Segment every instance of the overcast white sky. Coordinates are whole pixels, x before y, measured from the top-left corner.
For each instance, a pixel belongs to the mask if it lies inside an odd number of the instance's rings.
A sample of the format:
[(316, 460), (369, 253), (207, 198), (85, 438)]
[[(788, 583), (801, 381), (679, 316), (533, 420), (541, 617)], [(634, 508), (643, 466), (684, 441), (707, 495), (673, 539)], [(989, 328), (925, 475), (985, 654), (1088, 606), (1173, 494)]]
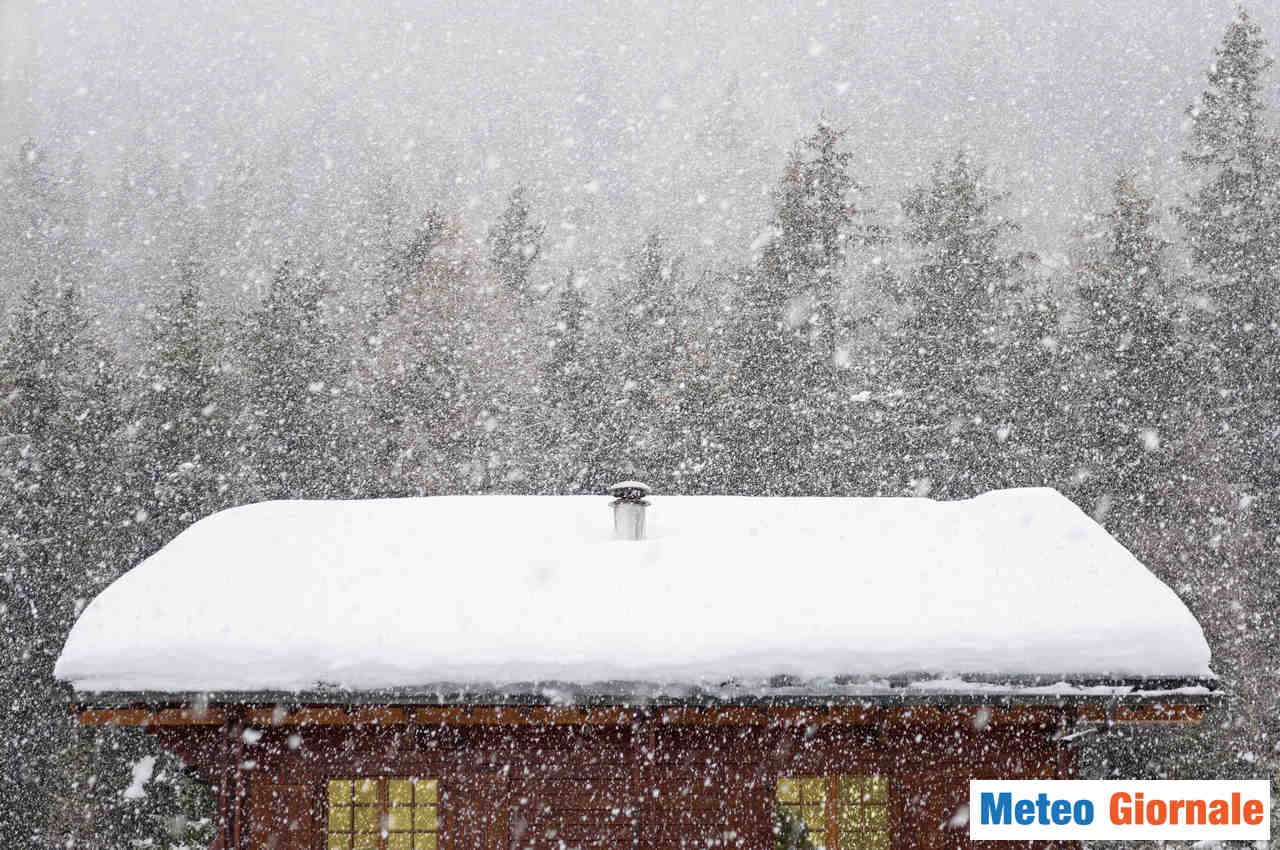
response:
[[(1186, 106), (1199, 90), (1211, 50), (1234, 13), (1233, 0), (1021, 0), (870, 0), (800, 4), (778, 0), (715, 4), (572, 2), (402, 2), (398, 0), (217, 0), (1, 0), (7, 141), (27, 133), (89, 151), (93, 167), (105, 173), (120, 150), (144, 140), (214, 172), (245, 151), (277, 165), (281, 179), (304, 197), (342, 199), (376, 165), (403, 170), (421, 199), (447, 200), (480, 230), (516, 180), (531, 183), (563, 259), (633, 241), (645, 227), (662, 224), (678, 239), (711, 255), (739, 255), (766, 213), (762, 190), (777, 178), (785, 151), (822, 114), (845, 126), (875, 200), (888, 214), (934, 158), (964, 143), (993, 165), (1037, 247), (1051, 254), (1076, 213), (1098, 204), (1114, 169), (1127, 166), (1167, 194), (1176, 179)], [(1280, 10), (1256, 4), (1250, 10), (1273, 41), (1280, 38)]]

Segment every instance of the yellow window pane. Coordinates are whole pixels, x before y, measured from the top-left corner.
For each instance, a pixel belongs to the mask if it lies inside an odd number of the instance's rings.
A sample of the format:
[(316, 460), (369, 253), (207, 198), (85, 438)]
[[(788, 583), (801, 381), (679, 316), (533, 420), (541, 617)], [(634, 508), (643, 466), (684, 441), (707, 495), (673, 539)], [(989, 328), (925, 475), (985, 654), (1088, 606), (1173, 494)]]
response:
[(329, 831), (350, 831), (352, 827), (352, 809), (348, 806), (334, 806), (330, 805), (329, 810), (328, 827)]
[(414, 835), (414, 850), (438, 850), (438, 839), (436, 833), (418, 833)]
[(365, 779), (354, 782), (354, 798), (357, 803), (375, 803), (378, 801), (377, 790), (377, 780)]
[(889, 850), (890, 845), (887, 832), (860, 830), (850, 830), (841, 833), (840, 846), (842, 850)]
[(352, 837), (354, 838), (353, 845), (354, 850), (378, 850), (378, 841), (379, 837), (378, 833), (357, 833)]
[(826, 796), (826, 781), (824, 777), (804, 777), (800, 779), (802, 798), (803, 803), (809, 804), (825, 802)]
[(801, 795), (800, 784), (797, 779), (789, 777), (780, 777), (777, 781), (777, 789), (776, 787), (777, 798), (780, 803), (798, 804), (801, 800)]
[(438, 808), (433, 805), (427, 805), (414, 807), (414, 829), (421, 831), (434, 831), (438, 829)]
[(378, 810), (376, 806), (356, 806), (354, 809), (354, 828), (358, 831), (376, 831), (380, 829), (378, 814)]
[(844, 804), (861, 803), (863, 794), (863, 782), (862, 777), (854, 776), (840, 776), (838, 782), (840, 802)]
[(882, 830), (886, 829), (888, 824), (887, 809), (882, 806), (864, 806), (865, 818), (865, 822), (870, 829)]
[(806, 805), (801, 808), (801, 817), (810, 833), (814, 834), (821, 835), (825, 832), (825, 807), (820, 805)]
[(864, 785), (864, 796), (867, 801), (883, 803), (887, 800), (887, 783), (884, 777), (876, 776), (866, 778)]
[(412, 837), (411, 833), (406, 832), (402, 833), (392, 833), (388, 835), (386, 843), (387, 850), (412, 850)]
[(388, 780), (387, 786), (388, 790), (388, 799), (391, 804), (408, 804), (413, 802), (413, 788), (411, 780), (397, 779)]
[(434, 779), (414, 779), (413, 783), (416, 803), (436, 803), (438, 800), (438, 780)]
[(327, 850), (347, 850), (350, 845), (350, 841), (351, 837), (349, 833), (329, 833), (327, 840)]
[(412, 828), (412, 809), (408, 807), (394, 807), (389, 809), (387, 817), (387, 829), (394, 831), (410, 831)]
[(328, 799), (331, 804), (339, 804), (350, 803), (352, 798), (352, 782), (349, 780), (332, 780), (328, 782)]

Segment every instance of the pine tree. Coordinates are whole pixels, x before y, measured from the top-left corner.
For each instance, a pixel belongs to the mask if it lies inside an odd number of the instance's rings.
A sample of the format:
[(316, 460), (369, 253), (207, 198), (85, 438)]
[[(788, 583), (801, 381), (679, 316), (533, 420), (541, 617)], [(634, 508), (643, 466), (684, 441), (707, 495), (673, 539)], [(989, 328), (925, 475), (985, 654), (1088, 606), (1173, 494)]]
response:
[(1269, 316), (1274, 309), (1274, 289), (1265, 284), (1274, 281), (1280, 259), (1280, 237), (1275, 230), (1280, 219), (1280, 167), (1276, 139), (1266, 127), (1262, 82), (1273, 61), (1263, 53), (1267, 47), (1259, 26), (1241, 9), (1216, 49), (1207, 77), (1207, 86), (1198, 101), (1187, 109), (1191, 122), (1190, 141), (1182, 159), (1201, 180), (1197, 189), (1188, 195), (1186, 205), (1178, 210), (1178, 218), (1186, 230), (1193, 260), (1210, 278), (1214, 297), (1235, 316)]
[[(1169, 458), (1187, 415), (1189, 377), (1178, 331), (1176, 309), (1164, 255), (1168, 245), (1155, 231), (1160, 220), (1153, 208), (1153, 199), (1140, 192), (1129, 175), (1121, 174), (1112, 186), (1113, 207), (1106, 216), (1106, 250), (1097, 263), (1084, 270), (1079, 288), (1084, 321), (1078, 343), (1081, 358), (1077, 396), (1082, 428), (1077, 443), (1087, 448), (1089, 457), (1080, 460), (1085, 475), (1081, 495), (1086, 506), (1110, 505), (1114, 510), (1116, 498), (1126, 500), (1125, 511), (1115, 511), (1113, 520), (1128, 517), (1141, 505), (1146, 516), (1173, 486)], [(1094, 510), (1101, 519), (1108, 512)]]
[(725, 291), (722, 278), (714, 273), (706, 272), (695, 279), (687, 279), (682, 283), (671, 322), (672, 365), (666, 370), (670, 386), (664, 415), (666, 431), (663, 448), (666, 458), (662, 473), (671, 492), (692, 494), (723, 491), (723, 486), (717, 486), (719, 477), (716, 458), (724, 453), (724, 445), (717, 443), (721, 433), (716, 420), (732, 361), (722, 343), (727, 323), (721, 294)]
[(1280, 636), (1270, 624), (1280, 603), (1280, 580), (1264, 552), (1280, 538), (1280, 454), (1275, 429), (1280, 393), (1280, 140), (1267, 123), (1264, 86), (1271, 63), (1260, 27), (1241, 9), (1215, 49), (1204, 92), (1190, 108), (1191, 132), (1183, 158), (1197, 182), (1178, 212), (1194, 266), (1196, 282), (1212, 304), (1206, 315), (1192, 316), (1197, 358), (1205, 363), (1193, 432), (1196, 450), (1180, 465), (1181, 490), (1197, 493), (1198, 501), (1181, 494), (1173, 547), (1192, 569), (1192, 608), (1202, 617), (1219, 672), (1233, 697), (1223, 724), (1232, 731), (1220, 741), (1217, 759), (1235, 768), (1244, 752), (1255, 775), (1275, 772), (1280, 726), (1276, 720), (1276, 673), (1268, 662), (1280, 648)]
[[(1112, 184), (1112, 208), (1097, 219), (1101, 229), (1093, 236), (1100, 250), (1077, 270), (1078, 323), (1069, 340), (1072, 371), (1067, 393), (1073, 430), (1063, 443), (1071, 447), (1072, 486), (1066, 492), (1186, 597), (1192, 571), (1179, 570), (1177, 560), (1160, 558), (1162, 526), (1167, 527), (1173, 501), (1181, 500), (1188, 465), (1179, 448), (1185, 429), (1187, 369), (1177, 327), (1178, 309), (1165, 257), (1168, 245), (1158, 234), (1159, 217), (1151, 197), (1141, 192), (1130, 175), (1122, 173)], [(1141, 730), (1115, 730), (1090, 742), (1083, 754), (1084, 776), (1176, 778), (1193, 751), (1184, 739), (1171, 746), (1168, 736), (1151, 736)]]
[(1007, 250), (1004, 239), (1019, 227), (997, 211), (1006, 198), (989, 187), (984, 170), (961, 151), (949, 164), (937, 163), (928, 182), (909, 193), (902, 206), (907, 221), (906, 240), (919, 260), (904, 282), (905, 296), (915, 312), (894, 331), (888, 368), (891, 378), (906, 395), (895, 411), (902, 442), (896, 447), (917, 493), (964, 497), (999, 485), (1002, 475), (997, 457), (1008, 420), (1009, 389), (1002, 384), (1001, 341), (1006, 334), (1010, 300), (1020, 290), (1020, 275), (1030, 255)]
[(196, 520), (231, 503), (230, 478), (227, 459), (228, 405), (222, 396), (215, 325), (203, 315), (202, 288), (205, 267), (193, 249), (177, 265), (173, 291), (151, 316), (150, 346), (139, 376), (140, 391), (133, 414), (132, 431), (137, 434), (131, 466), (139, 491), (139, 511), (146, 516), (149, 530), (146, 552), (151, 551)]
[(46, 815), (58, 798), (75, 792), (50, 784), (69, 740), (70, 724), (55, 710), (60, 692), (51, 677), (53, 662), (82, 599), (101, 588), (111, 567), (109, 556), (122, 518), (113, 493), (118, 425), (113, 364), (106, 351), (89, 338), (76, 286), (88, 272), (83, 183), (61, 171), (44, 148), (28, 141), (5, 171), (0, 206), (0, 282), (22, 290), (0, 349), (0, 564), (0, 695), (7, 709), (0, 719), (0, 841), (20, 847), (52, 840)]
[(495, 275), (509, 290), (522, 295), (527, 294), (531, 270), (539, 255), (545, 226), (532, 221), (525, 187), (517, 186), (510, 194), (501, 218), (488, 233), (489, 259)]
[[(616, 335), (603, 341), (607, 351), (602, 353), (604, 388), (608, 401), (595, 464), (599, 475), (612, 475), (615, 480), (636, 475), (658, 483), (669, 474), (673, 462), (668, 453), (677, 390), (672, 381), (677, 364), (677, 309), (681, 277), (680, 263), (661, 234), (654, 230), (631, 256), (629, 271), (613, 294)], [(598, 483), (601, 488), (612, 482), (601, 479)]]
[(986, 418), (994, 441), (984, 448), (985, 436), (976, 441), (976, 462), (987, 461), (983, 477), (992, 487), (1051, 486), (1064, 489), (1074, 468), (1071, 456), (1078, 446), (1078, 434), (1074, 430), (1073, 408), (1077, 399), (1063, 391), (1069, 385), (1071, 350), (1064, 326), (1065, 309), (1055, 289), (1030, 277), (1023, 288), (1004, 299), (1000, 308), (994, 367), (994, 395), (988, 401)]
[(322, 266), (303, 273), (286, 261), (277, 269), (261, 306), (249, 317), (247, 332), (240, 343), (243, 373), (237, 414), (242, 470), (238, 473), (247, 477), (246, 494), (253, 499), (286, 498), (331, 498), (348, 491), (350, 469), (346, 465), (346, 441), (350, 438), (339, 415), (339, 400), (346, 387), (347, 364), (342, 361), (339, 333), (325, 304), (330, 292)]
[(837, 308), (837, 293), (842, 284), (841, 273), (853, 250), (879, 240), (882, 234), (853, 199), (863, 188), (851, 175), (852, 154), (842, 149), (844, 133), (821, 123), (791, 156), (774, 196), (773, 235), (756, 268), (743, 270), (735, 320), (728, 331), (732, 365), (724, 397), (716, 416), (722, 427), (714, 442), (726, 447), (727, 456), (718, 463), (721, 485), (739, 492), (812, 495), (832, 492), (840, 473), (821, 453), (837, 441), (846, 424), (845, 409), (838, 396), (840, 380), (835, 359), (844, 321)]
[(520, 444), (523, 422), (512, 422), (515, 407), (505, 387), (516, 386), (531, 358), (516, 297), (491, 276), (452, 223), (433, 211), (403, 254), (403, 285), (395, 309), (380, 321), (359, 368), (357, 383), (363, 387), (363, 444), (377, 446), (384, 484), (400, 494), (481, 492), (508, 484), (508, 475), (526, 476), (524, 460), (507, 456), (503, 448)]
[(382, 259), (365, 301), (369, 306), (356, 317), (357, 354), (352, 383), (352, 393), (345, 401), (343, 413), (348, 431), (362, 449), (352, 463), (352, 481), (363, 496), (393, 496), (416, 492), (403, 475), (404, 446), (401, 417), (404, 413), (397, 371), (403, 369), (403, 363), (387, 364), (384, 350), (390, 333), (392, 344), (404, 338), (395, 318), (405, 307), (413, 305), (420, 280), (445, 249), (449, 235), (445, 216), (437, 209), (429, 207), (412, 229), (397, 237), (398, 228), (389, 218), (380, 222), (380, 239), (390, 243), (379, 247)]
[(45, 150), (31, 140), (23, 143), (4, 174), (3, 194), (0, 199), (0, 272), (9, 281), (32, 281), (47, 277), (53, 271), (46, 263), (47, 259), (66, 245), (60, 243), (66, 236), (65, 220), (69, 207), (66, 188), (54, 169)]
[(820, 417), (830, 415), (830, 365), (814, 352), (807, 339), (793, 328), (795, 312), (775, 303), (769, 294), (774, 282), (760, 270), (746, 269), (737, 275), (743, 286), (737, 312), (729, 331), (728, 371), (725, 376), (726, 385), (715, 417), (720, 427), (715, 443), (724, 447), (725, 455), (715, 464), (722, 472), (717, 486), (733, 493), (779, 495), (818, 495), (825, 491), (818, 479), (815, 459)]
[(760, 282), (765, 289), (754, 296), (764, 303), (757, 306), (775, 309), (807, 294), (811, 299), (810, 304), (791, 304), (807, 313), (792, 319), (814, 324), (811, 332), (826, 338), (822, 350), (829, 356), (833, 350), (837, 333), (834, 298), (839, 281), (838, 272), (856, 248), (881, 240), (882, 231), (868, 220), (869, 211), (859, 207), (853, 198), (866, 190), (851, 174), (853, 155), (842, 147), (846, 132), (820, 122), (814, 133), (792, 153), (775, 194), (775, 205), (772, 223), (775, 235), (766, 248), (762, 257)]
[(439, 251), (447, 235), (445, 217), (435, 208), (427, 210), (409, 238), (398, 250), (393, 250), (382, 278), (382, 302), (376, 306), (374, 315), (377, 321), (397, 311), (406, 292), (413, 288), (419, 276), (432, 260), (432, 255)]
[(49, 711), (61, 694), (51, 675), (55, 658), (81, 605), (117, 576), (121, 567), (114, 556), (125, 547), (122, 529), (129, 521), (119, 497), (120, 382), (111, 357), (93, 338), (77, 293), (71, 286), (55, 292), (37, 281), (28, 286), (11, 331), (0, 350), (0, 474), (6, 486), (0, 489), (0, 552), (7, 567), (0, 578), (0, 685), (8, 707), (0, 723), (0, 839), (18, 845), (60, 842), (46, 816), (61, 802), (78, 797), (76, 788), (51, 783), (72, 743), (71, 726), (61, 713)]
[(1259, 26), (1241, 9), (1216, 48), (1203, 94), (1188, 110), (1192, 127), (1183, 160), (1199, 183), (1177, 211), (1201, 283), (1215, 307), (1205, 344), (1213, 368), (1206, 407), (1232, 437), (1225, 448), (1234, 479), (1246, 488), (1280, 485), (1280, 452), (1275, 451), (1268, 424), (1274, 417), (1276, 398), (1280, 397), (1280, 141), (1267, 125), (1263, 92), (1264, 77), (1272, 64)]
[(343, 306), (351, 311), (352, 339), (366, 341), (375, 331), (378, 321), (394, 309), (397, 293), (403, 288), (404, 278), (397, 267), (412, 225), (405, 178), (395, 169), (380, 160), (375, 164), (365, 163), (364, 178), (351, 205), (358, 213), (350, 226), (351, 234), (344, 257), (339, 260), (351, 279), (342, 283)]
[(596, 478), (610, 471), (590, 468), (596, 448), (603, 439), (600, 427), (605, 411), (601, 373), (590, 346), (586, 299), (576, 275), (571, 270), (554, 295), (553, 320), (547, 338), (548, 356), (540, 371), (539, 381), (542, 391), (535, 397), (537, 430), (537, 452), (540, 461), (536, 488), (543, 493), (590, 493), (598, 482)]

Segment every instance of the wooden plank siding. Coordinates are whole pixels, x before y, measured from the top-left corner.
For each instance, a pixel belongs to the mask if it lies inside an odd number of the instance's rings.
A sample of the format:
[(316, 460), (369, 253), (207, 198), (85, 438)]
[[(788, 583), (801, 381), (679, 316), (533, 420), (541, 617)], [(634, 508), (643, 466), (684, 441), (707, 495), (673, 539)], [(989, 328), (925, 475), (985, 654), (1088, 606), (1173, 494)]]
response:
[(147, 723), (147, 729), (186, 761), (218, 794), (222, 850), (326, 850), (326, 782), (333, 778), (437, 778), (440, 784), (440, 850), (565, 850), (572, 848), (691, 850), (695, 848), (771, 849), (776, 780), (790, 776), (883, 775), (889, 787), (888, 817), (892, 847), (944, 850), (969, 846), (963, 810), (970, 778), (1065, 778), (1075, 774), (1074, 750), (1060, 741), (1077, 709), (1036, 706), (1033, 711), (1013, 708), (888, 711), (877, 709), (787, 709), (768, 717), (769, 709), (511, 709), (393, 707), (389, 710), (251, 707), (226, 711), (221, 723)]

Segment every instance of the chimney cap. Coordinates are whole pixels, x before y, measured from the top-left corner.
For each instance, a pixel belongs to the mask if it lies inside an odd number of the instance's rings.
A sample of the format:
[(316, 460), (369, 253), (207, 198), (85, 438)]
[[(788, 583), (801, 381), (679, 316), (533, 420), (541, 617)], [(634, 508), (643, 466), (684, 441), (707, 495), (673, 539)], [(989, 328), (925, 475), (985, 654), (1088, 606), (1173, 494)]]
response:
[(636, 502), (643, 503), (646, 496), (651, 492), (651, 488), (643, 482), (635, 480), (626, 480), (612, 485), (609, 489), (610, 494), (615, 498), (621, 501)]

